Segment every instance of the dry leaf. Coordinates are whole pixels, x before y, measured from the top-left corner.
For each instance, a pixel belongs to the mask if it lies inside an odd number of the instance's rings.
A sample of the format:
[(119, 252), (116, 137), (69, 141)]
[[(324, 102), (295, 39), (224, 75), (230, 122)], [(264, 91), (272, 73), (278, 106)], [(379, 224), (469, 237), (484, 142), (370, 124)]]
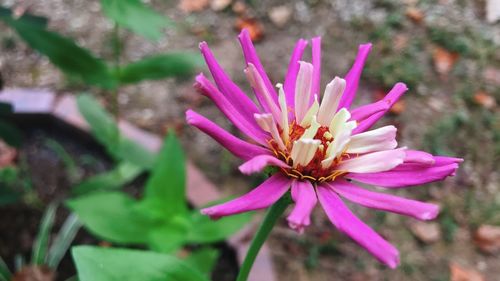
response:
[(441, 231), (438, 223), (434, 222), (425, 222), (417, 221), (412, 223), (411, 222), (410, 228), (411, 232), (420, 240), (425, 243), (433, 243), (439, 241), (441, 238)]
[(415, 7), (409, 7), (406, 11), (406, 16), (411, 20), (416, 23), (421, 23), (424, 18), (424, 13), (419, 9)]
[(440, 47), (436, 47), (434, 50), (433, 55), (434, 65), (437, 72), (442, 75), (446, 75), (450, 72), (453, 67), (459, 56), (458, 53), (449, 52), (449, 51), (445, 49)]
[(232, 0), (211, 0), (210, 6), (212, 10), (217, 11), (221, 11), (227, 8), (232, 2)]
[(290, 7), (283, 5), (284, 6), (279, 6), (271, 8), (268, 13), (268, 15), (272, 23), (274, 24), (278, 27), (284, 27), (289, 21), (292, 15), (292, 10)]
[(263, 37), (264, 33), (262, 24), (255, 19), (253, 18), (238, 18), (236, 22), (236, 28), (240, 31), (243, 29), (248, 29), (251, 40), (255, 42), (260, 41)]
[(474, 241), (477, 247), (482, 251), (490, 254), (500, 252), (500, 226), (486, 225), (481, 225), (476, 231), (474, 235)]
[(479, 91), (474, 94), (474, 101), (479, 105), (483, 106), (484, 108), (491, 109), (495, 107), (496, 107), (496, 101), (494, 97), (490, 95), (483, 91)]
[(26, 266), (24, 267), (12, 277), (11, 281), (51, 281), (55, 280), (55, 273), (49, 268), (45, 266), (37, 266), (29, 265), (31, 266)]
[(199, 12), (205, 9), (209, 4), (209, 0), (181, 0), (178, 5), (178, 8), (182, 11), (186, 13)]
[(17, 150), (15, 148), (11, 147), (6, 143), (2, 140), (0, 138), (0, 168), (1, 168), (12, 165), (14, 160), (15, 159), (17, 154)]
[(450, 263), (449, 268), (450, 266), (450, 281), (485, 281), (485, 278), (477, 271), (473, 269), (467, 268), (462, 267), (455, 263)]

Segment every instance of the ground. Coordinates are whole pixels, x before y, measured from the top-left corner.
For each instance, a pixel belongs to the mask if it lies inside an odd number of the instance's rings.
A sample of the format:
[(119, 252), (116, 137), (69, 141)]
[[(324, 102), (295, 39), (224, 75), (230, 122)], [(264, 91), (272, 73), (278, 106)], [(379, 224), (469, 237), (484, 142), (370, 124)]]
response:
[[(394, 192), (399, 195), (435, 202), (441, 205), (442, 213), (431, 228), (438, 231), (436, 241), (430, 242), (416, 234), (418, 226), (425, 228), (423, 236), (427, 236), (429, 224), (419, 225), (412, 219), (353, 207), (356, 214), (395, 244), (401, 253), (401, 266), (395, 270), (386, 269), (333, 227), (319, 208), (314, 215), (313, 224), (302, 236), (289, 230), (283, 219), (270, 237), (270, 244), (280, 280), (449, 280), (451, 267), (476, 270), (488, 280), (496, 280), (500, 274), (500, 255), (479, 252), (473, 238), (476, 228), (483, 224), (500, 225), (500, 176), (499, 172), (500, 148), (500, 110), (497, 104), (500, 98), (500, 25), (485, 22), (485, 1), (420, 0), (392, 1), (387, 0), (357, 1), (342, 0), (274, 1), (246, 1), (245, 13), (262, 26), (264, 35), (256, 45), (262, 61), (273, 82), (282, 81), (294, 43), (299, 38), (323, 37), (322, 80), (323, 86), (336, 75), (343, 76), (354, 59), (358, 44), (371, 41), (373, 49), (363, 75), (356, 104), (361, 104), (375, 100), (397, 82), (406, 82), (410, 89), (389, 117), (381, 122), (397, 124), (400, 145), (461, 157), (466, 159), (456, 176), (443, 182)], [(187, 152), (194, 161), (225, 194), (237, 195), (251, 189), (258, 179), (243, 177), (236, 168), (241, 163), (204, 134), (184, 124), (184, 110), (193, 108), (232, 131), (236, 132), (210, 101), (199, 96), (192, 87), (193, 79), (177, 80), (169, 79), (124, 87), (119, 91), (122, 116), (145, 129), (161, 134), (174, 127), (181, 136)], [(177, 21), (177, 28), (166, 29), (164, 38), (156, 42), (148, 41), (139, 36), (122, 32), (125, 50), (121, 61), (133, 61), (146, 55), (174, 50), (197, 50), (198, 42), (206, 40), (223, 67), (245, 91), (251, 92), (243, 74), (244, 62), (236, 37), (235, 23), (243, 15), (230, 6), (220, 12), (208, 7), (198, 12), (180, 11), (177, 1), (148, 1), (159, 11)], [(43, 0), (29, 5), (29, 11), (50, 18), (49, 28), (71, 37), (100, 56), (110, 59), (112, 24), (101, 14), (99, 1), (81, 1)], [(2, 76), (6, 87), (46, 87), (62, 93), (92, 92), (97, 95), (104, 93), (72, 83), (43, 57), (33, 52), (11, 31), (2, 27), (0, 62)], [(293, 14), (283, 27), (278, 27), (269, 19), (269, 10), (283, 4)], [(9, 6), (17, 1), (3, 0), (2, 4)]]

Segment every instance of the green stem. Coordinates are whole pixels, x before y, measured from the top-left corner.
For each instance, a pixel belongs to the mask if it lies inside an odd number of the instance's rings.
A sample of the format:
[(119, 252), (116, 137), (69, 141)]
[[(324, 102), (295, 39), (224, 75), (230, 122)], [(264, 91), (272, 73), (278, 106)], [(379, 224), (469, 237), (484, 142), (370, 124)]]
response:
[(241, 267), (236, 281), (246, 281), (257, 255), (261, 248), (274, 226), (276, 222), (281, 216), (291, 202), (290, 196), (287, 192), (281, 199), (271, 206), (267, 212), (263, 221), (253, 239), (247, 253), (244, 261)]

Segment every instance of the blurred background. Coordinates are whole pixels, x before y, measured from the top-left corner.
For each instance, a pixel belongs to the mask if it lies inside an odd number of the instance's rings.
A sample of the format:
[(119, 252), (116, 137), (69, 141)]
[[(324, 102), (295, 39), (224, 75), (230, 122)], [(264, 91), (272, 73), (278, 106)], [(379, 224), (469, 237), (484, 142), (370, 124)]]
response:
[[(249, 29), (263, 64), (274, 83), (282, 82), (294, 44), (300, 38), (322, 37), (322, 86), (336, 76), (343, 76), (352, 65), (359, 43), (372, 42), (373, 48), (364, 70), (355, 104), (363, 104), (380, 99), (397, 81), (405, 82), (410, 89), (382, 122), (398, 126), (399, 145), (466, 159), (456, 175), (441, 183), (395, 191), (399, 195), (438, 203), (443, 211), (434, 222), (422, 222), (392, 214), (371, 211), (353, 206), (355, 213), (395, 245), (401, 252), (401, 265), (396, 271), (386, 268), (332, 226), (319, 207), (314, 214), (312, 224), (303, 235), (297, 235), (282, 220), (272, 233), (269, 244), (278, 280), (318, 281), (325, 280), (499, 280), (500, 268), (500, 2), (493, 0), (406, 0), (402, 1), (378, 0), (243, 1), (239, 0), (149, 0), (144, 2), (174, 23), (159, 29), (159, 36), (153, 34), (154, 40), (146, 40), (139, 34), (128, 32), (116, 32), (114, 25), (103, 13), (100, 1), (55, 0), (17, 1), (2, 0), (0, 6), (48, 18), (48, 29), (70, 38), (99, 57), (108, 60), (135, 61), (147, 56), (176, 50), (197, 52), (199, 41), (207, 41), (219, 62), (238, 85), (250, 93), (243, 71), (245, 64), (236, 36), (243, 27)], [(193, 76), (125, 84), (116, 91), (118, 115), (147, 131), (163, 135), (171, 128), (177, 132), (189, 157), (225, 195), (239, 195), (251, 189), (261, 179), (242, 176), (237, 169), (240, 162), (209, 137), (185, 124), (184, 113), (187, 108), (194, 109), (231, 131), (237, 132), (212, 103), (193, 89)], [(106, 100), (105, 90), (94, 87), (62, 72), (43, 55), (29, 47), (16, 31), (0, 22), (0, 64), (1, 82), (4, 88), (47, 88), (61, 95), (87, 92)], [(30, 166), (34, 161), (24, 143), (18, 152), (32, 172), (24, 172), (26, 177), (37, 177), (37, 167)], [(28, 147), (45, 142), (44, 136), (38, 136), (29, 141)], [(34, 180), (29, 184), (42, 186), (48, 182)], [(209, 73), (200, 63), (196, 71)], [(9, 232), (9, 226), (1, 224), (1, 232)], [(121, 45), (115, 45), (117, 36)]]

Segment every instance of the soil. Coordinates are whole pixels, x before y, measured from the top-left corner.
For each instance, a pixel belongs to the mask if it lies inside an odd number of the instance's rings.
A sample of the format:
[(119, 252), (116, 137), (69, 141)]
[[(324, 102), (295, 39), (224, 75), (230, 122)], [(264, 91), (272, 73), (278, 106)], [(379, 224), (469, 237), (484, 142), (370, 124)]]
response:
[[(319, 207), (315, 212), (312, 224), (301, 237), (287, 228), (283, 220), (271, 235), (270, 244), (279, 280), (317, 281), (328, 280), (449, 280), (451, 263), (478, 271), (487, 280), (497, 280), (500, 275), (500, 257), (496, 254), (482, 254), (473, 243), (473, 234), (480, 224), (500, 225), (500, 165), (500, 109), (500, 81), (496, 77), (500, 77), (500, 24), (485, 21), (485, 1), (421, 0), (392, 1), (388, 0), (326, 0), (290, 1), (273, 0), (269, 1), (245, 1), (249, 14), (263, 26), (264, 36), (256, 47), (272, 81), (281, 82), (293, 45), (298, 38), (310, 38), (317, 35), (323, 36), (322, 79), (323, 85), (336, 75), (343, 76), (355, 56), (358, 43), (372, 41), (374, 45), (358, 91), (357, 105), (372, 101), (398, 81), (408, 82), (410, 89), (398, 111), (381, 122), (397, 125), (400, 145), (418, 149), (425, 149), (434, 153), (454, 155), (466, 159), (456, 176), (443, 182), (394, 192), (399, 195), (439, 203), (443, 209), (437, 221), (442, 234), (436, 243), (422, 243), (409, 229), (415, 221), (392, 214), (384, 214), (352, 206), (353, 211), (395, 245), (400, 250), (402, 264), (397, 270), (390, 270), (381, 265), (362, 249), (333, 228)], [(258, 179), (240, 175), (237, 168), (241, 163), (206, 135), (184, 124), (184, 111), (190, 107), (232, 132), (237, 132), (210, 101), (197, 95), (192, 86), (193, 80), (168, 79), (127, 86), (119, 91), (123, 117), (143, 128), (161, 134), (169, 128), (177, 128), (189, 156), (226, 195), (239, 195), (251, 189)], [(146, 55), (177, 50), (196, 50), (199, 42), (205, 39), (226, 71), (247, 93), (251, 92), (243, 72), (244, 60), (238, 45), (234, 25), (239, 16), (230, 7), (220, 12), (207, 8), (200, 12), (187, 14), (177, 8), (178, 1), (147, 1), (158, 11), (179, 22), (177, 29), (166, 29), (164, 38), (156, 42), (150, 42), (136, 35), (124, 32), (125, 47), (121, 61), (134, 61)], [(30, 3), (29, 12), (50, 17), (49, 28), (76, 39), (81, 45), (110, 60), (110, 43), (112, 24), (101, 14), (99, 1), (55, 0), (42, 0)], [(6, 87), (47, 87), (63, 93), (89, 90), (98, 96), (101, 92), (70, 83), (47, 59), (32, 51), (7, 28), (1, 39), (15, 44), (1, 47), (2, 77)], [(284, 28), (276, 27), (268, 17), (269, 9), (285, 4), (294, 14)], [(483, 90), (497, 104), (486, 108), (474, 95)], [(435, 68), (436, 61), (457, 57), (447, 73)], [(450, 56), (436, 57), (437, 47), (446, 49)], [(10, 5), (17, 1), (3, 0), (3, 4)], [(409, 8), (416, 8), (411, 17)]]
[[(29, 175), (25, 175), (29, 181), (28, 185), (36, 194), (37, 201), (32, 202), (28, 197), (21, 202), (0, 207), (0, 256), (4, 259), (11, 270), (15, 268), (15, 261), (18, 256), (28, 263), (31, 257), (32, 247), (37, 234), (44, 207), (50, 202), (61, 202), (70, 195), (72, 185), (82, 179), (104, 172), (112, 167), (112, 160), (104, 153), (103, 148), (96, 143), (88, 136), (46, 116), (38, 116), (35, 121), (32, 117), (26, 116), (11, 121), (22, 130), (24, 139), (19, 151), (18, 161)], [(238, 271), (235, 251), (225, 243), (219, 243), (213, 246), (220, 250), (220, 255), (212, 274), (213, 280), (229, 281), (234, 280)], [(67, 251), (56, 272), (56, 281), (66, 280), (76, 274), (76, 270), (69, 251)], [(82, 227), (71, 245), (110, 245), (96, 238)], [(72, 178), (67, 166), (60, 154), (56, 153), (49, 143), (55, 143), (60, 145), (74, 163), (78, 179)], [(61, 206), (57, 211), (51, 237), (55, 236), (69, 214), (68, 210)], [(144, 184), (146, 178), (142, 176), (125, 187), (125, 191), (134, 196), (139, 194)], [(27, 268), (23, 272), (28, 275), (38, 271), (34, 268)]]

